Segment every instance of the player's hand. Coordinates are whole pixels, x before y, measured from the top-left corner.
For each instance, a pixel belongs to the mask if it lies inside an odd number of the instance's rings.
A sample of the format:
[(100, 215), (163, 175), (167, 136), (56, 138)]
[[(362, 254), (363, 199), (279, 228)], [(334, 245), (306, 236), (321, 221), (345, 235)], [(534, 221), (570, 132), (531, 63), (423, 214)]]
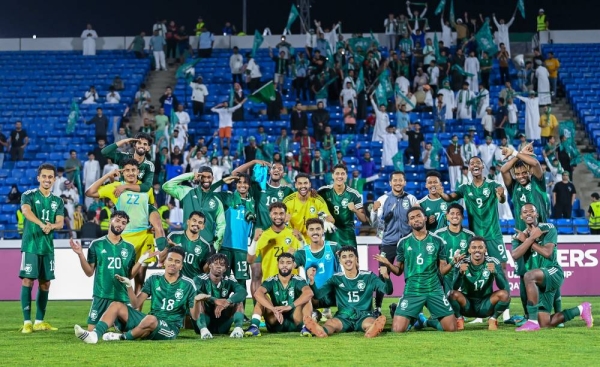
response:
[(115, 187), (114, 192), (115, 197), (117, 197), (118, 198), (126, 189), (125, 185), (122, 185)]
[(201, 293), (201, 294), (196, 295), (194, 299), (197, 302), (202, 302), (207, 300), (211, 298), (211, 296), (210, 295)]
[(156, 256), (160, 254), (160, 251), (155, 251), (153, 252), (147, 251), (141, 255), (138, 261), (139, 264), (144, 265), (145, 261)]
[(428, 217), (428, 223), (431, 224), (435, 223), (436, 218), (435, 215), (432, 215)]
[(380, 275), (385, 279), (389, 279), (389, 272), (387, 267), (385, 266), (380, 266), (379, 269)]
[(347, 206), (347, 207), (350, 211), (355, 212), (356, 209), (354, 204), (353, 202), (349, 202)]
[(499, 198), (504, 196), (505, 194), (504, 189), (505, 188), (501, 186), (496, 188), (496, 194), (498, 198), (499, 196)]
[(311, 285), (314, 284), (314, 278), (316, 274), (316, 269), (315, 267), (311, 267), (306, 270), (306, 275), (308, 280)]
[(224, 183), (229, 185), (230, 184), (237, 180), (239, 180), (239, 176), (235, 175), (231, 175), (223, 179), (223, 181)]
[(42, 230), (45, 234), (49, 234), (52, 230), (52, 226), (51, 223), (47, 222), (42, 226), (40, 226)]
[(465, 258), (465, 255), (460, 253), (460, 250), (456, 250), (453, 256), (453, 262), (456, 264), (458, 264), (461, 260)]
[(526, 144), (522, 149), (520, 153), (528, 154), (529, 155), (534, 153), (533, 142), (529, 142), (531, 143)]
[(542, 236), (543, 232), (542, 231), (539, 227), (534, 227), (528, 231), (529, 233), (529, 237), (533, 239), (537, 239)]
[(314, 198), (319, 197), (319, 195), (316, 189), (312, 188), (310, 191), (310, 197)]
[(392, 265), (386, 257), (380, 254), (377, 254), (373, 256), (373, 259), (386, 266), (390, 266)]
[(468, 264), (466, 263), (462, 263), (460, 266), (460, 272), (461, 274), (465, 274), (468, 268)]
[(201, 177), (201, 173), (200, 172), (196, 172), (194, 175), (193, 181), (198, 182), (200, 182)]
[(495, 273), (495, 264), (493, 263), (487, 263), (487, 268), (490, 273)]
[(177, 244), (174, 242), (169, 238), (167, 238), (167, 242), (170, 247), (180, 246), (180, 244)]
[(276, 318), (277, 321), (281, 324), (282, 324), (284, 319), (283, 320), (283, 315), (279, 310), (278, 312), (278, 307), (274, 307), (272, 310), (273, 313)]
[(231, 304), (230, 302), (225, 299), (216, 299), (214, 303), (215, 303), (216, 306), (219, 306), (225, 308), (229, 307)]
[(513, 238), (519, 240), (520, 242), (524, 242), (527, 240), (528, 236), (526, 233), (521, 231), (517, 229), (515, 229), (515, 233), (513, 236)]
[(115, 279), (116, 279), (123, 284), (128, 288), (131, 288), (132, 286), (131, 280), (125, 277), (119, 275), (115, 275)]
[(216, 306), (214, 312), (216, 318), (220, 318), (222, 312), (225, 308), (221, 306)]
[(511, 155), (514, 151), (511, 147), (504, 147), (501, 149), (502, 155), (502, 156), (506, 158), (507, 157)]
[(296, 237), (300, 242), (304, 242), (304, 238), (301, 233), (301, 232), (296, 229), (294, 229), (293, 232), (294, 237)]
[(281, 313), (288, 312), (292, 310), (292, 307), (288, 305), (284, 306), (279, 306), (275, 307), (276, 310)]
[(376, 200), (373, 204), (372, 210), (374, 211), (378, 210), (381, 206), (381, 202), (377, 201)]
[(254, 239), (254, 241), (258, 241), (258, 240), (262, 234), (263, 232), (263, 230), (259, 228), (257, 228), (255, 232)]
[(135, 143), (137, 143), (139, 139), (133, 138), (129, 138), (127, 139), (123, 139), (125, 140), (124, 144), (130, 144), (135, 145)]
[(81, 244), (76, 241), (75, 241), (72, 239), (70, 239), (70, 246), (72, 249), (76, 254), (81, 255), (83, 254), (83, 250)]
[(330, 233), (332, 233), (336, 231), (337, 229), (337, 227), (332, 223), (326, 220), (324, 220), (324, 226), (325, 232)]

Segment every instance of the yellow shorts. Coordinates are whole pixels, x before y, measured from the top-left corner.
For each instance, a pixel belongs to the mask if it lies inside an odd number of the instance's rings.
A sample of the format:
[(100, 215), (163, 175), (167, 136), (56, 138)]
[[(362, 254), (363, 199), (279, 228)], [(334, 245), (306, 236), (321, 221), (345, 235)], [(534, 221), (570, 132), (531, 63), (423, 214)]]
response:
[[(138, 261), (142, 254), (148, 251), (152, 252), (156, 251), (155, 250), (154, 234), (149, 230), (145, 230), (147, 231), (134, 232), (123, 234), (122, 235), (123, 240), (132, 244), (134, 247), (136, 254), (136, 262)], [(145, 261), (145, 263), (151, 263), (156, 261), (156, 257), (152, 257)]]

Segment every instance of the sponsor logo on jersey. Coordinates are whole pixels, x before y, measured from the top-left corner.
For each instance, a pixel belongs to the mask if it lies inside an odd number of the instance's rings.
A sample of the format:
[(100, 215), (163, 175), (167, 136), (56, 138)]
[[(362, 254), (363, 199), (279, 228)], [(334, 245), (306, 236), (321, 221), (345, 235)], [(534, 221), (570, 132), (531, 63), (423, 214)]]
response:
[(440, 209), (443, 211), (446, 211), (447, 209), (447, 203), (443, 202), (445, 203), (441, 203), (440, 205)]
[(209, 207), (210, 209), (214, 209), (216, 206), (216, 202), (212, 199), (210, 200), (209, 201)]
[(35, 204), (41, 204), (41, 203), (38, 199), (37, 201), (36, 199)]
[(339, 286), (339, 288), (345, 288), (344, 284), (342, 283), (340, 283)]
[(223, 289), (221, 292), (222, 297), (226, 297), (228, 294), (226, 289)]
[(57, 203), (53, 201), (51, 204), (51, 208), (54, 212), (58, 207), (58, 204)]
[(290, 298), (294, 298), (295, 294), (295, 292), (293, 288), (292, 288), (288, 290), (288, 294)]
[(461, 249), (465, 249), (467, 245), (467, 244), (466, 240), (461, 240), (460, 243), (460, 247)]
[(361, 291), (363, 291), (364, 290), (366, 286), (364, 282), (365, 281), (359, 280), (357, 284), (358, 289)]
[(316, 212), (316, 208), (312, 206), (309, 208), (309, 212), (312, 214), (314, 214)]
[(280, 190), (281, 191), (278, 191), (277, 195), (280, 200), (282, 200), (284, 197), (284, 192)]
[(482, 192), (482, 193), (485, 197), (489, 197), (490, 195), (490, 190), (488, 188), (484, 188)]
[(489, 270), (485, 269), (487, 270), (485, 270), (482, 272), (482, 276), (487, 279), (487, 277), (488, 279), (490, 274)]
[(426, 248), (426, 250), (428, 254), (432, 254), (434, 252), (435, 248), (433, 244), (434, 243), (427, 243)]
[(404, 199), (403, 199), (402, 203), (402, 207), (405, 209), (408, 209), (410, 206), (410, 204), (408, 200)]
[(200, 246), (196, 246), (194, 249), (194, 253), (197, 255), (201, 254), (202, 250)]
[(402, 309), (406, 309), (408, 305), (408, 301), (404, 299), (400, 304), (400, 308)]
[(526, 185), (525, 188), (527, 191), (531, 191), (531, 183), (530, 183)]
[(98, 316), (98, 312), (95, 310), (91, 310), (89, 316), (91, 320), (96, 320)]
[(122, 249), (120, 255), (121, 253), (121, 257), (125, 258), (128, 257), (129, 254), (127, 249)]
[(285, 239), (285, 243), (288, 245), (290, 245), (292, 241), (291, 238), (287, 237)]
[(177, 300), (181, 300), (183, 297), (184, 293), (182, 289), (177, 289), (174, 295)]
[(162, 290), (161, 289), (159, 285), (155, 290), (158, 292)]
[(107, 252), (104, 248), (101, 252), (101, 254), (103, 254), (107, 253)]
[(412, 247), (410, 245), (407, 249), (407, 251), (412, 251)]
[(332, 259), (331, 253), (327, 252), (326, 252), (324, 257), (326, 261), (331, 261)]
[(342, 207), (347, 207), (349, 201), (347, 200), (349, 199), (344, 198), (341, 203)]

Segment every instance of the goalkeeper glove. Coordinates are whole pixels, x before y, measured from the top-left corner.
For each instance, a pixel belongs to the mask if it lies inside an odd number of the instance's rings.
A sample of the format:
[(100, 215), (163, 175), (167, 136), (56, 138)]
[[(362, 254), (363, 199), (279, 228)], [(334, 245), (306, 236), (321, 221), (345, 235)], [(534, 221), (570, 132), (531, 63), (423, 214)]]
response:
[(115, 275), (115, 278), (120, 282), (126, 286), (127, 288), (131, 288), (132, 287), (132, 283), (131, 280), (125, 277), (119, 276), (120, 275)]
[(333, 223), (326, 221), (324, 221), (324, 226), (325, 232), (330, 233), (336, 232), (337, 228)]
[(144, 262), (150, 258), (156, 256), (148, 251), (144, 253), (140, 256), (140, 257), (138, 261), (139, 264), (143, 266), (146, 266), (149, 265)]

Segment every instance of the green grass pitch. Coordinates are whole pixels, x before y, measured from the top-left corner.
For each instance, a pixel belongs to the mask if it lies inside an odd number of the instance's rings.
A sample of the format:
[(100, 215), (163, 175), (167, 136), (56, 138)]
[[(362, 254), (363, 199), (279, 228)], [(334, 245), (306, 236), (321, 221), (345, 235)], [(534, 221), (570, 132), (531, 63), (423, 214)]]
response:
[[(182, 330), (177, 341), (167, 342), (139, 341), (131, 342), (101, 342), (97, 345), (86, 345), (74, 336), (73, 325), (79, 322), (84, 328), (90, 303), (86, 301), (53, 301), (48, 304), (47, 321), (60, 330), (24, 335), (17, 331), (21, 323), (22, 316), (18, 302), (0, 302), (0, 364), (6, 366), (105, 366), (114, 365), (137, 366), (233, 366), (240, 365), (273, 366), (297, 366), (301, 365), (330, 366), (448, 365), (477, 366), (527, 365), (532, 366), (596, 366), (600, 355), (600, 332), (598, 326), (588, 330), (579, 318), (568, 323), (564, 329), (545, 330), (534, 333), (516, 333), (513, 326), (500, 325), (497, 332), (487, 331), (487, 324), (465, 325), (465, 331), (454, 333), (442, 333), (431, 329), (399, 335), (391, 333), (388, 328), (376, 339), (365, 339), (361, 333), (335, 335), (326, 339), (302, 338), (297, 334), (270, 334), (265, 331), (257, 338), (231, 339), (227, 336), (217, 336), (212, 340), (201, 341), (191, 330)], [(563, 308), (573, 307), (582, 302), (584, 298), (564, 297)], [(599, 318), (600, 297), (585, 298), (596, 306), (595, 317)], [(511, 305), (511, 314), (521, 314), (521, 305), (514, 299)], [(385, 299), (384, 314), (389, 317), (388, 305), (396, 299)], [(246, 314), (251, 316), (251, 308), (247, 305)]]

